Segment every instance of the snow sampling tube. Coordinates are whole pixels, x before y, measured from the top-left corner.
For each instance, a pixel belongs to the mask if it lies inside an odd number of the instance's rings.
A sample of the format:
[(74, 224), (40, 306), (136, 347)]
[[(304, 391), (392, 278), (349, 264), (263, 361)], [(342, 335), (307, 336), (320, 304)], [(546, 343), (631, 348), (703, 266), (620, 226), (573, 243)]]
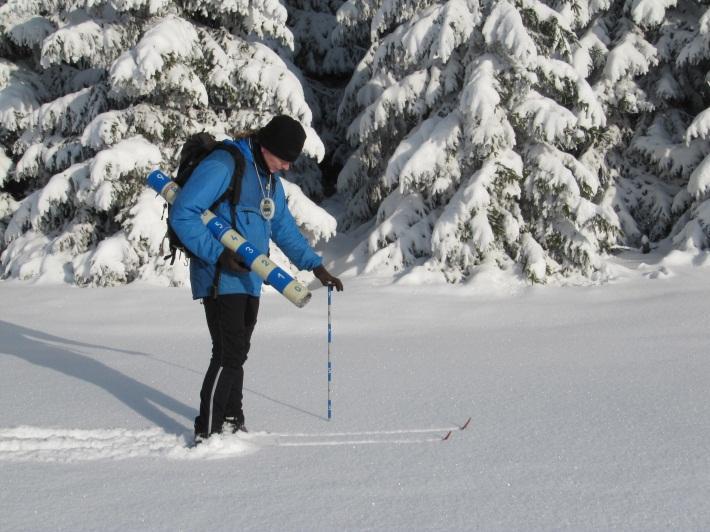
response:
[[(288, 273), (278, 266), (266, 255), (258, 251), (254, 246), (235, 230), (225, 220), (206, 209), (201, 216), (203, 222), (211, 232), (223, 245), (237, 254), (246, 264), (253, 271), (298, 307), (302, 309), (310, 300), (312, 295), (304, 284), (292, 278)], [(181, 188), (167, 175), (160, 170), (155, 170), (148, 175), (148, 185), (172, 205)]]

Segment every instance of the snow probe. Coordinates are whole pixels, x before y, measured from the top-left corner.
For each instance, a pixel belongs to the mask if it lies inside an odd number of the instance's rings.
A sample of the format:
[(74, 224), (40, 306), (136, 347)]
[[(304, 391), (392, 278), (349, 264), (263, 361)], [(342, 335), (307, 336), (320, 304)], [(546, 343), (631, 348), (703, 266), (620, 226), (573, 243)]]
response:
[[(260, 278), (268, 283), (298, 307), (303, 308), (313, 296), (304, 284), (292, 278), (288, 273), (278, 266), (230, 226), (228, 222), (206, 209), (201, 216), (203, 222), (217, 239), (226, 247), (237, 254), (251, 270), (255, 272)], [(179, 192), (180, 186), (161, 170), (155, 170), (148, 175), (148, 185), (172, 205)]]
[(327, 290), (328, 312), (327, 343), (327, 374), (328, 378), (327, 411), (328, 420), (332, 419), (332, 408), (331, 394), (332, 372), (331, 353), (332, 335), (332, 323), (331, 318), (332, 296), (333, 287), (328, 284)]

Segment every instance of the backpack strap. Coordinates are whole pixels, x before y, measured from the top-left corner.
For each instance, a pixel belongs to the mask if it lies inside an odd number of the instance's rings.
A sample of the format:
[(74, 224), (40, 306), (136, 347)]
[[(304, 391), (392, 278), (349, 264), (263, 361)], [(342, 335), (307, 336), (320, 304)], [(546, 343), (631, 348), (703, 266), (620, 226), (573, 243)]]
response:
[(234, 168), (228, 189), (213, 203), (212, 208), (223, 202), (228, 200), (232, 206), (238, 204), (241, 195), (242, 179), (244, 174), (245, 164), (244, 156), (240, 149), (229, 143), (223, 142), (219, 142), (211, 151), (222, 150), (229, 152), (234, 161)]
[[(219, 149), (229, 152), (234, 161), (234, 168), (230, 184), (227, 190), (215, 201), (210, 210), (213, 210), (219, 204), (227, 200), (230, 202), (230, 219), (231, 227), (236, 230), (235, 206), (238, 204), (241, 193), (242, 182), (245, 166), (244, 156), (239, 148), (231, 144), (224, 142), (220, 142), (214, 147), (212, 151)], [(218, 297), (220, 280), (222, 271), (220, 263), (217, 263), (215, 270), (215, 275), (212, 290), (212, 295), (215, 300)]]

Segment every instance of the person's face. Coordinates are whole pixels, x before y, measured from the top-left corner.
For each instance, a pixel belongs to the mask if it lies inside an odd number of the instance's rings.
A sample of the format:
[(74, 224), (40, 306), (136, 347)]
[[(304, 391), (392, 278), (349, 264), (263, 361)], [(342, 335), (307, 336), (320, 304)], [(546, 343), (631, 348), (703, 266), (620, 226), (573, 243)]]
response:
[(270, 172), (274, 173), (282, 171), (288, 171), (291, 165), (291, 163), (280, 158), (275, 155), (267, 149), (262, 146), (261, 151), (263, 157)]

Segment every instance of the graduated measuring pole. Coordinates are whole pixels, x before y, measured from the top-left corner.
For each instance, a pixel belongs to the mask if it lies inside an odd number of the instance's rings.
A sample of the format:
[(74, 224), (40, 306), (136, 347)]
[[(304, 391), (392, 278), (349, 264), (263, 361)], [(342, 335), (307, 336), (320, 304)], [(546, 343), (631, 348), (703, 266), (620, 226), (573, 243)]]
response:
[(327, 371), (328, 379), (327, 412), (328, 420), (332, 419), (332, 401), (331, 396), (332, 374), (331, 348), (332, 342), (332, 315), (331, 311), (332, 305), (332, 295), (333, 289), (332, 285), (328, 285), (327, 290), (328, 314), (327, 346)]

